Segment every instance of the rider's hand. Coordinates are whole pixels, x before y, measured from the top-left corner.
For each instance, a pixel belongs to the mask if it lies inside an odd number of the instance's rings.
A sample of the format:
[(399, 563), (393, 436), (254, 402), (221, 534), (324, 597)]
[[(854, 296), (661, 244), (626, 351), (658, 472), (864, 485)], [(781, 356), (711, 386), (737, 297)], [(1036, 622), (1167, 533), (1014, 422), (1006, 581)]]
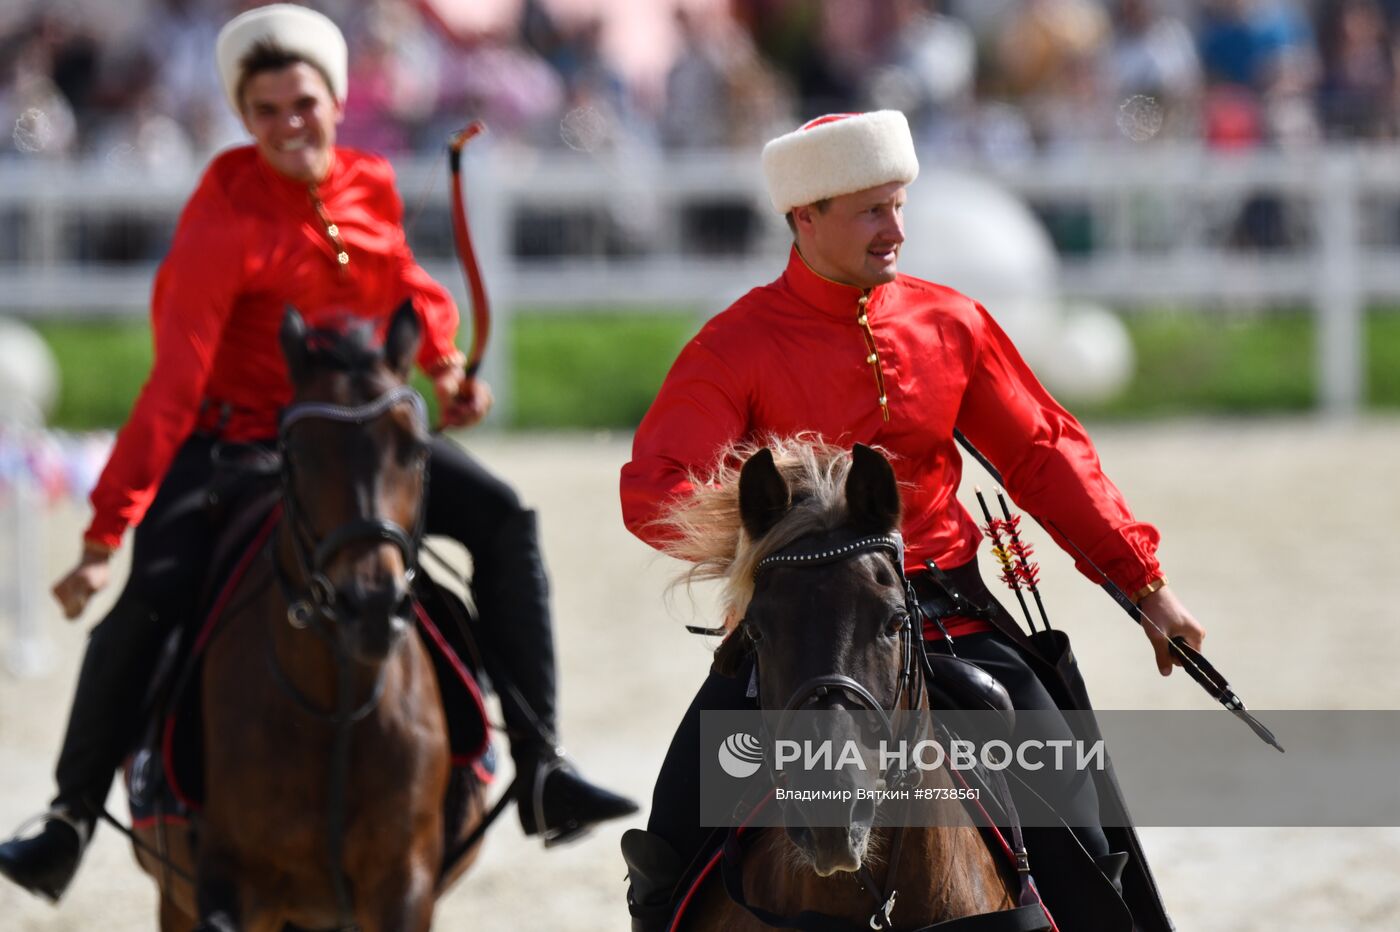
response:
[(455, 365), (447, 368), (433, 378), (433, 385), (441, 416), (442, 428), (469, 427), (480, 422), (490, 410), (494, 400), (490, 387), (486, 382), (466, 375), (463, 366)]
[(65, 617), (70, 620), (76, 619), (83, 611), (92, 595), (106, 587), (109, 581), (111, 551), (91, 544), (85, 544), (82, 555), (77, 565), (54, 585), (52, 592), (63, 610)]
[(1138, 607), (1156, 624), (1157, 629), (1144, 620), (1142, 627), (1153, 647), (1159, 672), (1164, 676), (1170, 675), (1173, 666), (1182, 666), (1181, 660), (1170, 651), (1168, 640), (1180, 635), (1191, 648), (1200, 651), (1206, 631), (1187, 610), (1166, 585), (1142, 599)]

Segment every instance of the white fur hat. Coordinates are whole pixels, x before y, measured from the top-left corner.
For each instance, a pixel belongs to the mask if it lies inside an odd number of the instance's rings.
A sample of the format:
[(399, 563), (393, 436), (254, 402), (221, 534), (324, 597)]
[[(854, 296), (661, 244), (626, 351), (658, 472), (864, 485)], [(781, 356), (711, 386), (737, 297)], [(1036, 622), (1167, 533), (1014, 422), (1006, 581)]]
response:
[(343, 104), (347, 91), (347, 44), (339, 28), (323, 14), (302, 6), (288, 3), (276, 3), (250, 10), (232, 19), (221, 30), (216, 41), (216, 62), (228, 102), (236, 114), (242, 113), (237, 97), (242, 60), (259, 42), (268, 42), (304, 58), (319, 68), (329, 80), (331, 93)]
[(795, 207), (897, 181), (907, 185), (917, 177), (919, 168), (910, 130), (904, 114), (893, 109), (856, 114), (831, 114), (811, 120), (798, 129), (767, 142), (762, 152), (762, 166), (772, 204), (781, 215)]

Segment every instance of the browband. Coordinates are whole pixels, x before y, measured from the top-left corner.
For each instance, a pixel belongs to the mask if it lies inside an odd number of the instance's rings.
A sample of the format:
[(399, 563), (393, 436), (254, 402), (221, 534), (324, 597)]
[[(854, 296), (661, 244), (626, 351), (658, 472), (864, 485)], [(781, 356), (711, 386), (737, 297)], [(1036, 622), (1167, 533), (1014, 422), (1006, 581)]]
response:
[(828, 538), (816, 541), (800, 542), (764, 557), (755, 567), (755, 577), (764, 569), (779, 565), (820, 565), (840, 561), (861, 553), (882, 550), (891, 553), (902, 578), (905, 549), (903, 538), (897, 530), (886, 534), (860, 536), (834, 541)]

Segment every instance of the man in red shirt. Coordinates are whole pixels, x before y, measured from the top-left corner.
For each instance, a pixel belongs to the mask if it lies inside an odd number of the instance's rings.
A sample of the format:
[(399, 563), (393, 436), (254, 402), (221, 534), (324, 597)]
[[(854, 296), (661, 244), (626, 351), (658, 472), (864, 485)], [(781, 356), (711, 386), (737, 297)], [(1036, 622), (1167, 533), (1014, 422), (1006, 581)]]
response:
[[(1000, 470), (1013, 500), (1067, 535), (1155, 620), (1168, 637), (1179, 635), (1198, 648), (1205, 632), (1170, 591), (1155, 556), (1159, 534), (1133, 517), (1119, 491), (1102, 472), (1096, 452), (1080, 424), (1044, 390), (991, 315), (975, 301), (948, 288), (896, 272), (903, 240), (902, 205), (919, 168), (905, 117), (896, 111), (823, 116), (765, 146), (762, 162), (771, 200), (793, 229), (794, 245), (781, 278), (754, 289), (707, 323), (681, 352), (635, 436), (632, 459), (620, 474), (623, 517), (629, 529), (654, 547), (666, 544), (654, 520), (732, 443), (812, 431), (841, 447), (861, 443), (888, 449), (903, 496), (907, 572), (925, 602), (948, 598), (923, 567), (927, 558), (947, 571), (963, 595), (988, 608), (978, 617), (945, 618), (959, 655), (985, 668), (1005, 684), (1017, 708), (1051, 710), (1057, 706), (1021, 652), (986, 619), (1000, 608), (982, 583), (974, 561), (982, 533), (956, 498), (962, 467), (953, 432), (960, 429)], [(712, 674), (702, 687), (673, 742), (656, 787), (649, 827), (687, 860), (703, 836), (698, 825), (698, 711), (745, 707), (747, 681)], [(1058, 797), (1075, 797), (1078, 841), (1112, 880), (1126, 856), (1111, 850), (1099, 822), (1094, 786), (1086, 780)], [(667, 891), (633, 888), (633, 915), (655, 915)], [(1146, 627), (1162, 675), (1175, 663), (1160, 632)], [(1100, 583), (1084, 559), (1079, 569)]]
[[(492, 402), (488, 386), (467, 376), (455, 340), (459, 314), (449, 294), (419, 267), (407, 246), (392, 170), (385, 159), (334, 145), (346, 91), (346, 42), (330, 19), (303, 7), (281, 4), (251, 10), (228, 23), (219, 36), (216, 59), (229, 100), (255, 141), (216, 157), (181, 215), (171, 248), (156, 276), (152, 304), (154, 366), (91, 497), (94, 510), (79, 563), (53, 589), (68, 618), (76, 618), (109, 578), (109, 559), (129, 527), (136, 528), (131, 576), (111, 613), (91, 632), (57, 773), (58, 793), (40, 834), (0, 844), (0, 872), (33, 891), (57, 901), (73, 876), (117, 767), (139, 733), (143, 698), (166, 635), (195, 612), (215, 533), (205, 505), (218, 454), (243, 444), (270, 447), (277, 434), (277, 415), (292, 393), (277, 335), (287, 305), (295, 306), (312, 327), (369, 321), (382, 333), (392, 311), (408, 298), (423, 320), (419, 365), (431, 377), (445, 426), (469, 426), (483, 419)], [(474, 591), (494, 680), (513, 684), (528, 708), (502, 695), (520, 786), (520, 816), (527, 832), (559, 837), (637, 809), (633, 803), (590, 784), (563, 763), (557, 737), (553, 643), (546, 582), (534, 517), (512, 489), (440, 435), (431, 444), (425, 531), (460, 540), (474, 558)]]

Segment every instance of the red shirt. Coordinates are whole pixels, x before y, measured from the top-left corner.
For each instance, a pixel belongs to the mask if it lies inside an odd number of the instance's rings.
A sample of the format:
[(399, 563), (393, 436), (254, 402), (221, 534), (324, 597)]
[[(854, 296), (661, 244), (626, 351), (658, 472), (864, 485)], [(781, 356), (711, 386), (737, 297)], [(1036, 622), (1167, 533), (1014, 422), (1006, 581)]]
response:
[(313, 327), (359, 317), (384, 324), (405, 297), (411, 297), (425, 325), (418, 361), (425, 369), (456, 353), (457, 309), (449, 294), (415, 262), (404, 236), (401, 206), (390, 165), (380, 157), (338, 147), (330, 175), (315, 188), (328, 220), (335, 224), (350, 260), (342, 267), (335, 246), (313, 204), (309, 186), (278, 174), (248, 145), (222, 153), (212, 163), (181, 214), (170, 251), (156, 274), (152, 304), (154, 365), (91, 497), (95, 513), (84, 538), (106, 547), (117, 547), (126, 528), (140, 523), (178, 448), (198, 426), (233, 441), (275, 437), (278, 411), (290, 400), (291, 389), (277, 336), (286, 306), (291, 303)]
[[(691, 490), (685, 474), (710, 467), (722, 446), (733, 441), (812, 430), (837, 445), (874, 444), (891, 451), (903, 498), (907, 570), (918, 570), (929, 557), (944, 568), (970, 562), (981, 540), (980, 527), (956, 499), (963, 463), (952, 434), (956, 426), (1000, 469), (1010, 496), (1028, 512), (1054, 521), (1126, 592), (1135, 593), (1161, 574), (1155, 555), (1160, 536), (1153, 526), (1136, 521), (1118, 489), (1109, 481), (1083, 428), (1039, 383), (1002, 330), (982, 306), (954, 290), (905, 275), (871, 290), (866, 309), (884, 379), (889, 415), (886, 421), (859, 316), (861, 289), (827, 280), (811, 270), (794, 249), (782, 278), (752, 291), (707, 323), (679, 355), (634, 438), (633, 457), (621, 473), (622, 511), (627, 528), (655, 547), (664, 542), (649, 525), (670, 501)], [(1081, 572), (1099, 582), (1088, 566), (1077, 560)]]

